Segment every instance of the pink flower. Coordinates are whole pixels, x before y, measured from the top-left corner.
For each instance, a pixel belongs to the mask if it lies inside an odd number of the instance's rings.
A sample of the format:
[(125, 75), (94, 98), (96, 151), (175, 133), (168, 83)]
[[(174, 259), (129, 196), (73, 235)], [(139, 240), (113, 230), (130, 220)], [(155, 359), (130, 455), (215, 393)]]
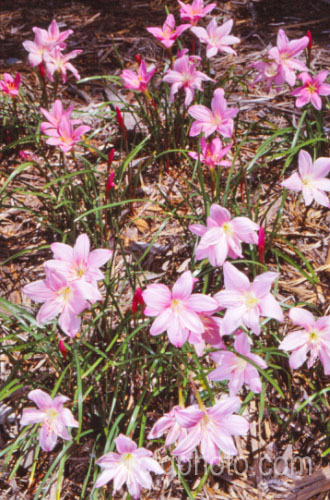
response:
[[(219, 351), (211, 353), (210, 357), (218, 364), (217, 368), (211, 372), (208, 376), (210, 380), (214, 381), (229, 380), (229, 386), (230, 396), (235, 396), (243, 386), (243, 384), (247, 384), (253, 392), (260, 393), (262, 388), (260, 377), (257, 369), (247, 361), (230, 351)], [(234, 345), (236, 352), (243, 355), (247, 358), (250, 359), (261, 368), (264, 369), (268, 366), (263, 359), (259, 356), (250, 352), (250, 342), (248, 336), (242, 332), (235, 336), (235, 341)]]
[(231, 166), (231, 162), (223, 159), (223, 158), (228, 152), (232, 146), (232, 142), (223, 148), (220, 138), (214, 138), (209, 144), (203, 136), (201, 139), (201, 152), (199, 156), (197, 152), (188, 152), (189, 156), (196, 160), (199, 158), (202, 163), (206, 165), (211, 169), (214, 169), (218, 166), (222, 166), (227, 167)]
[(66, 115), (62, 115), (59, 123), (57, 129), (53, 128), (48, 128), (46, 131), (48, 138), (46, 142), (47, 144), (55, 146), (59, 146), (61, 150), (65, 153), (71, 150), (75, 144), (81, 140), (81, 136), (90, 130), (89, 126), (82, 125), (75, 129), (73, 127), (75, 120), (70, 120)]
[(148, 32), (155, 36), (166, 48), (170, 48), (174, 43), (175, 41), (182, 33), (184, 31), (190, 27), (190, 24), (183, 24), (175, 28), (175, 20), (173, 15), (169, 14), (166, 19), (164, 24), (162, 28), (156, 27), (150, 27), (146, 28)]
[(308, 71), (308, 70), (304, 63), (295, 58), (308, 46), (309, 40), (307, 36), (301, 38), (296, 40), (289, 41), (284, 31), (280, 29), (277, 38), (277, 46), (270, 49), (268, 53), (270, 59), (275, 61), (284, 80), (291, 86), (295, 86), (296, 76), (295, 71)]
[(232, 258), (243, 257), (242, 251), (241, 242), (256, 244), (258, 243), (258, 237), (256, 233), (260, 226), (246, 217), (237, 217), (231, 220), (230, 212), (226, 209), (216, 204), (212, 204), (210, 210), (210, 215), (207, 219), (207, 227), (200, 224), (193, 224), (189, 226), (189, 230), (195, 234), (202, 237), (197, 247), (195, 256), (197, 260), (202, 260), (208, 258), (212, 266), (222, 266), (228, 255)]
[(27, 150), (19, 150), (19, 156), (22, 160), (33, 161), (38, 161), (37, 156), (33, 153)]
[(289, 360), (290, 367), (293, 369), (299, 368), (306, 360), (308, 352), (310, 355), (307, 364), (308, 369), (312, 367), (318, 356), (323, 366), (325, 375), (330, 375), (330, 316), (324, 316), (315, 320), (312, 314), (308, 311), (301, 308), (295, 307), (290, 310), (289, 315), (294, 325), (302, 326), (304, 330), (299, 330), (286, 336), (280, 344), (278, 348), (287, 351), (292, 351)]
[(15, 79), (9, 74), (8, 73), (4, 73), (4, 81), (0, 80), (0, 91), (1, 91), (10, 96), (13, 98), (17, 97), (19, 93), (19, 88), (21, 80), (21, 78), (20, 73), (17, 73)]
[(181, 347), (187, 339), (190, 331), (198, 334), (204, 332), (204, 326), (200, 318), (198, 313), (205, 312), (214, 312), (217, 308), (217, 302), (212, 298), (203, 294), (192, 294), (194, 279), (190, 271), (186, 271), (180, 277), (174, 285), (172, 291), (165, 285), (161, 284), (153, 284), (148, 286), (142, 295), (147, 307), (143, 313), (147, 316), (157, 316), (152, 325), (150, 331), (151, 335), (155, 336), (167, 331), (171, 343), (177, 347)]
[(53, 450), (57, 442), (58, 435), (63, 439), (69, 441), (72, 439), (67, 430), (67, 427), (79, 427), (79, 423), (74, 418), (70, 410), (62, 407), (64, 403), (70, 399), (65, 396), (57, 396), (53, 399), (46, 393), (39, 389), (29, 391), (28, 398), (34, 402), (39, 409), (29, 408), (24, 409), (20, 422), (22, 426), (39, 423), (43, 424), (39, 432), (39, 443), (41, 448), (45, 451), (49, 451)]
[(175, 61), (173, 65), (173, 69), (168, 70), (162, 80), (172, 85), (171, 90), (171, 100), (174, 101), (174, 96), (178, 91), (180, 89), (184, 89), (186, 95), (185, 100), (185, 105), (188, 106), (192, 101), (195, 89), (201, 90), (202, 81), (214, 81), (205, 74), (197, 70), (195, 61), (186, 54)]
[(83, 52), (82, 50), (73, 50), (67, 54), (63, 55), (60, 49), (57, 46), (51, 53), (47, 53), (44, 57), (45, 65), (46, 63), (47, 77), (52, 83), (54, 80), (53, 76), (55, 72), (61, 73), (62, 77), (62, 82), (65, 83), (67, 79), (67, 71), (71, 71), (74, 76), (77, 80), (81, 78), (76, 68), (68, 61)]
[(58, 323), (64, 333), (73, 338), (79, 330), (81, 323), (81, 318), (77, 315), (90, 306), (87, 300), (93, 303), (102, 298), (98, 290), (88, 283), (81, 280), (70, 282), (58, 272), (52, 268), (45, 265), (46, 280), (39, 280), (24, 286), (23, 293), (33, 300), (40, 303), (44, 303), (40, 309), (37, 316), (37, 320), (39, 324), (47, 323), (53, 320), (59, 314), (60, 314)]
[(123, 70), (120, 76), (124, 83), (124, 87), (129, 89), (136, 90), (142, 92), (146, 92), (148, 84), (151, 79), (156, 71), (156, 66), (152, 65), (147, 69), (146, 62), (142, 59), (137, 74), (130, 70)]
[(299, 74), (298, 78), (303, 82), (303, 86), (297, 88), (290, 94), (298, 97), (296, 101), (296, 105), (298, 108), (304, 106), (310, 102), (319, 111), (322, 107), (322, 101), (320, 96), (325, 96), (330, 95), (330, 85), (326, 83), (322, 83), (326, 80), (328, 74), (327, 70), (322, 71), (313, 78), (309, 73), (304, 72)]
[(152, 489), (152, 480), (149, 471), (162, 475), (164, 471), (158, 463), (152, 457), (152, 452), (143, 447), (139, 448), (130, 438), (121, 433), (115, 440), (116, 446), (118, 453), (110, 452), (98, 459), (96, 462), (99, 466), (105, 469), (98, 478), (95, 484), (96, 488), (100, 487), (112, 480), (114, 481), (113, 486), (114, 492), (119, 490), (126, 481), (130, 495), (135, 499), (140, 498), (142, 488)]
[[(56, 100), (53, 105), (51, 111), (47, 111), (47, 110), (41, 107), (40, 110), (45, 117), (48, 121), (41, 123), (40, 130), (44, 133), (48, 129), (52, 128), (57, 129), (63, 116), (66, 116), (69, 120), (72, 113), (74, 106), (72, 105), (65, 109), (64, 109), (61, 100)], [(81, 123), (81, 120), (70, 120), (73, 125)]]
[(227, 102), (224, 96), (224, 90), (221, 88), (217, 88), (214, 92), (213, 98), (211, 104), (211, 110), (203, 105), (194, 105), (189, 108), (188, 112), (196, 121), (192, 123), (189, 135), (194, 137), (204, 131), (205, 137), (207, 137), (216, 131), (224, 137), (232, 137), (233, 133), (233, 122), (232, 118), (236, 116), (239, 110), (238, 108), (227, 109)]
[(203, 4), (203, 0), (193, 0), (192, 4), (186, 4), (179, 0), (178, 1), (180, 8), (180, 16), (183, 21), (189, 21), (192, 25), (196, 25), (199, 20), (204, 17), (209, 13), (216, 7), (216, 3), (211, 3), (204, 7)]
[(222, 26), (218, 27), (215, 17), (208, 23), (207, 29), (200, 27), (192, 27), (191, 30), (200, 40), (203, 43), (207, 43), (207, 49), (206, 54), (209, 59), (219, 52), (231, 53), (236, 55), (236, 52), (229, 46), (240, 42), (240, 39), (236, 37), (229, 34), (232, 28), (233, 24), (233, 20), (231, 19), (224, 23)]
[(96, 287), (96, 282), (105, 278), (99, 268), (105, 264), (112, 256), (113, 252), (107, 249), (96, 249), (90, 252), (90, 241), (87, 234), (80, 234), (77, 238), (73, 248), (67, 244), (56, 242), (51, 244), (51, 249), (53, 253), (54, 259), (46, 262), (47, 267), (58, 271), (70, 282), (77, 280), (82, 280)]
[(278, 86), (282, 86), (286, 82), (291, 86), (295, 86), (296, 76), (295, 71), (308, 71), (308, 70), (305, 64), (295, 58), (297, 56), (308, 46), (309, 40), (307, 36), (301, 38), (296, 40), (289, 41), (284, 31), (280, 29), (277, 38), (277, 47), (271, 48), (268, 52), (266, 61), (259, 61), (250, 65), (250, 66), (259, 71), (259, 74), (253, 83), (253, 85), (260, 81), (267, 80), (267, 92), (269, 92), (272, 83)]
[[(180, 406), (174, 406), (169, 413), (164, 414), (161, 418), (159, 418), (152, 428), (148, 435), (148, 439), (156, 439), (163, 435), (167, 430), (168, 432), (165, 442), (165, 447), (169, 447), (176, 442), (180, 442), (188, 435), (188, 431), (185, 427), (187, 422), (187, 415), (188, 413), (189, 422), (195, 418), (195, 423), (198, 423), (200, 414), (196, 412), (194, 407), (184, 408)], [(191, 453), (189, 453), (185, 456), (180, 457), (183, 461), (187, 461), (190, 459)]]
[(36, 27), (33, 28), (35, 35), (34, 41), (27, 41), (23, 42), (23, 46), (29, 53), (28, 59), (30, 63), (33, 67), (37, 66), (45, 60), (45, 56), (51, 52), (56, 46), (61, 50), (65, 49), (66, 47), (64, 40), (74, 32), (71, 30), (67, 30), (61, 33), (55, 20), (53, 20), (49, 27), (47, 31), (43, 29)]
[(179, 442), (172, 454), (182, 457), (189, 455), (200, 443), (201, 453), (205, 461), (210, 464), (215, 464), (219, 463), (220, 457), (219, 447), (223, 453), (236, 456), (237, 452), (232, 436), (235, 435), (246, 435), (249, 429), (249, 425), (246, 419), (233, 413), (239, 410), (240, 405), (240, 401), (238, 397), (229, 397), (221, 400), (212, 407), (200, 409), (196, 404), (183, 410), (179, 413), (182, 420), (181, 425), (188, 429), (188, 435)]
[(229, 335), (242, 325), (252, 330), (256, 335), (260, 335), (260, 315), (276, 319), (281, 322), (283, 321), (283, 314), (280, 306), (270, 291), (272, 283), (279, 275), (273, 272), (267, 272), (257, 276), (251, 285), (246, 275), (235, 268), (232, 264), (225, 262), (223, 267), (225, 290), (218, 292), (215, 296), (219, 306), (227, 309), (223, 320), (222, 327), (223, 335)]
[(204, 313), (200, 313), (199, 317), (202, 322), (204, 326), (204, 332), (200, 333), (196, 333), (191, 331), (190, 330), (187, 342), (194, 346), (197, 355), (200, 356), (204, 355), (205, 344), (209, 344), (213, 347), (224, 349), (226, 348), (224, 343), (221, 337), (221, 328), (222, 320), (220, 317), (212, 316), (209, 312), (209, 314)]
[(313, 163), (311, 157), (307, 151), (300, 150), (298, 158), (299, 168), (298, 166), (299, 173), (294, 173), (287, 179), (280, 184), (289, 190), (298, 191), (296, 192), (302, 191), (305, 204), (308, 207), (314, 199), (319, 204), (330, 208), (330, 204), (325, 191), (330, 191), (330, 180), (326, 178), (326, 177), (330, 171), (330, 158), (320, 157)]

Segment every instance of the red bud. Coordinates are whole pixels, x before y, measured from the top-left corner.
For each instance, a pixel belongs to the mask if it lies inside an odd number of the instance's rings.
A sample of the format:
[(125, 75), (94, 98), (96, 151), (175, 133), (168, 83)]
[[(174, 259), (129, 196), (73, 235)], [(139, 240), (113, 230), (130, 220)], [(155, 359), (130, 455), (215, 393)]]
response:
[(310, 30), (307, 30), (306, 36), (308, 37), (309, 41), (307, 48), (308, 46), (308, 50), (311, 50), (312, 48), (312, 42), (313, 44), (312, 36)]
[(140, 54), (138, 52), (135, 56), (135, 59), (140, 65), (142, 61), (142, 58)]
[(114, 158), (115, 150), (116, 149), (112, 148), (109, 153), (108, 156), (108, 166), (111, 167), (112, 163)]
[(127, 134), (126, 129), (122, 115), (121, 111), (120, 111), (119, 107), (116, 107), (116, 111), (117, 119), (119, 125), (122, 131), (123, 135), (125, 141), (127, 141)]
[(59, 349), (65, 360), (66, 360), (67, 354), (67, 350), (63, 341), (61, 340), (60, 340), (58, 345)]
[(258, 244), (259, 260), (261, 264), (264, 264), (264, 259), (265, 241), (265, 231), (263, 227), (261, 225), (260, 227), (258, 237)]
[(134, 314), (137, 312), (138, 306), (139, 305), (143, 306), (145, 304), (142, 295), (142, 289), (139, 287), (138, 287), (135, 292), (133, 297), (131, 310)]
[(116, 184), (113, 182), (114, 180), (115, 173), (111, 171), (107, 181), (106, 188), (106, 192), (108, 193), (111, 189), (116, 187)]

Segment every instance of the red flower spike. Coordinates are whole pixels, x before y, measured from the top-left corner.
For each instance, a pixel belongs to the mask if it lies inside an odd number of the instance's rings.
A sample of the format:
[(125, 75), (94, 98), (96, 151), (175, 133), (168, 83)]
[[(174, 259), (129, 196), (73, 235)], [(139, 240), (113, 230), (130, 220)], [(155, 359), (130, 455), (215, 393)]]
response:
[(258, 237), (258, 244), (259, 260), (261, 264), (264, 264), (264, 260), (265, 242), (265, 231), (263, 227), (261, 225), (259, 230)]
[(116, 107), (116, 111), (117, 119), (120, 129), (121, 128), (123, 135), (125, 141), (127, 141), (127, 133), (123, 118), (122, 114), (119, 108), (120, 107)]
[(133, 314), (136, 314), (138, 307), (138, 305), (144, 306), (145, 303), (144, 302), (142, 295), (142, 289), (139, 287), (138, 287), (135, 292), (133, 297), (131, 311), (132, 309)]
[(307, 30), (306, 36), (308, 37), (309, 41), (308, 45), (307, 47), (309, 51), (312, 49), (312, 45), (313, 41), (312, 39), (312, 35), (310, 31), (311, 30)]
[(108, 167), (110, 168), (112, 164), (114, 158), (115, 150), (116, 149), (112, 148), (109, 153), (108, 156)]
[(60, 340), (58, 345), (59, 349), (65, 360), (66, 360), (67, 354), (67, 350), (63, 341), (61, 340)]
[(140, 54), (138, 52), (135, 56), (135, 60), (139, 63), (137, 64), (141, 64), (142, 60), (142, 58)]
[(116, 187), (116, 183), (115, 185), (114, 180), (115, 172), (113, 171), (111, 171), (107, 181), (106, 188), (106, 193), (108, 193), (111, 189)]

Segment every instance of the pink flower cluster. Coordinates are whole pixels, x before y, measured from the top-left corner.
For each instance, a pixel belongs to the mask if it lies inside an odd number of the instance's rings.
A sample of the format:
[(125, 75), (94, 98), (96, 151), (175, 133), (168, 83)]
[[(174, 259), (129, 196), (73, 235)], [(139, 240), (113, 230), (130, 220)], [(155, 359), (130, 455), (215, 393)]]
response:
[(66, 44), (64, 41), (74, 32), (70, 29), (61, 33), (55, 18), (51, 23), (47, 30), (36, 27), (31, 28), (36, 36), (33, 41), (28, 40), (22, 43), (24, 47), (29, 53), (28, 57), (30, 64), (34, 67), (41, 64), (45, 64), (47, 76), (51, 82), (54, 80), (53, 74), (58, 71), (62, 76), (63, 83), (65, 83), (67, 78), (67, 71), (71, 71), (75, 78), (79, 80), (80, 76), (77, 70), (69, 61), (74, 58), (82, 52), (82, 50), (74, 50), (65, 55), (61, 52), (66, 49)]
[(73, 126), (81, 123), (81, 121), (76, 119), (69, 119), (73, 110), (73, 106), (70, 106), (65, 110), (60, 100), (56, 100), (50, 112), (43, 108), (39, 108), (47, 120), (46, 122), (42, 122), (40, 129), (48, 136), (46, 143), (50, 145), (59, 146), (64, 153), (70, 151), (76, 143), (80, 141), (83, 134), (89, 131), (90, 127), (85, 125), (81, 125), (74, 130)]
[(178, 443), (172, 453), (183, 461), (189, 460), (193, 451), (200, 445), (201, 454), (206, 462), (210, 464), (217, 464), (220, 460), (220, 450), (229, 455), (237, 455), (237, 450), (232, 436), (246, 435), (249, 429), (249, 425), (246, 419), (238, 415), (233, 414), (240, 409), (240, 399), (237, 397), (228, 397), (220, 400), (212, 407), (206, 408), (202, 403), (185, 408), (178, 406), (174, 407), (171, 411), (162, 417), (155, 423), (148, 436), (149, 439), (154, 439), (163, 435), (165, 431), (170, 430), (165, 442), (167, 447), (176, 442)]
[(269, 92), (270, 88), (273, 83), (277, 86), (281, 87), (286, 81), (290, 86), (294, 86), (296, 81), (296, 71), (308, 71), (308, 69), (304, 63), (296, 58), (296, 57), (302, 53), (309, 43), (309, 38), (306, 36), (296, 40), (289, 41), (284, 31), (280, 28), (277, 38), (277, 46), (273, 47), (269, 50), (265, 61), (258, 61), (250, 66), (259, 72), (259, 74), (254, 81), (253, 84), (266, 80), (267, 84), (267, 92)]
[(105, 249), (98, 249), (90, 252), (90, 242), (87, 234), (81, 234), (77, 239), (73, 248), (65, 243), (52, 243), (51, 248), (54, 258), (44, 263), (46, 278), (29, 284), (23, 288), (23, 292), (30, 298), (35, 301), (43, 304), (38, 313), (37, 318), (39, 324), (49, 323), (59, 314), (58, 323), (62, 331), (73, 339), (80, 328), (81, 322), (80, 313), (102, 298), (97, 286), (97, 281), (105, 278), (99, 268), (107, 262), (112, 256), (112, 251)]

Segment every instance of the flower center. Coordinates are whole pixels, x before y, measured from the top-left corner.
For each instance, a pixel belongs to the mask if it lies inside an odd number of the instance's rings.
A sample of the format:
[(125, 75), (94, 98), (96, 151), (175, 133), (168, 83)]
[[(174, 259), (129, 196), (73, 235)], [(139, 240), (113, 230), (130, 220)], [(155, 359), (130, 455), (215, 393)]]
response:
[(58, 412), (54, 409), (48, 409), (50, 410), (46, 410), (46, 422), (49, 427), (49, 428), (53, 429), (55, 421), (58, 415)]
[(60, 289), (57, 293), (57, 294), (61, 296), (62, 299), (65, 304), (69, 301), (72, 295), (72, 291), (71, 287), (67, 286)]
[(249, 291), (249, 292), (244, 293), (245, 303), (245, 305), (249, 310), (254, 308), (258, 303), (258, 299), (253, 292)]
[(308, 91), (311, 93), (315, 93), (316, 91), (316, 86), (310, 83), (308, 83)]
[(309, 333), (309, 341), (314, 344), (319, 342), (320, 338), (319, 340), (319, 333), (314, 330), (311, 330)]
[(231, 224), (229, 223), (224, 223), (222, 226), (224, 231), (226, 235), (230, 237), (231, 236), (235, 233), (234, 232)]
[(236, 366), (238, 369), (242, 369), (242, 370), (246, 368), (247, 362), (247, 361), (242, 358), (238, 357), (237, 356)]
[(181, 300), (177, 299), (173, 299), (171, 303), (171, 307), (172, 311), (176, 314), (180, 314), (181, 310), (182, 312), (182, 307), (183, 305)]

